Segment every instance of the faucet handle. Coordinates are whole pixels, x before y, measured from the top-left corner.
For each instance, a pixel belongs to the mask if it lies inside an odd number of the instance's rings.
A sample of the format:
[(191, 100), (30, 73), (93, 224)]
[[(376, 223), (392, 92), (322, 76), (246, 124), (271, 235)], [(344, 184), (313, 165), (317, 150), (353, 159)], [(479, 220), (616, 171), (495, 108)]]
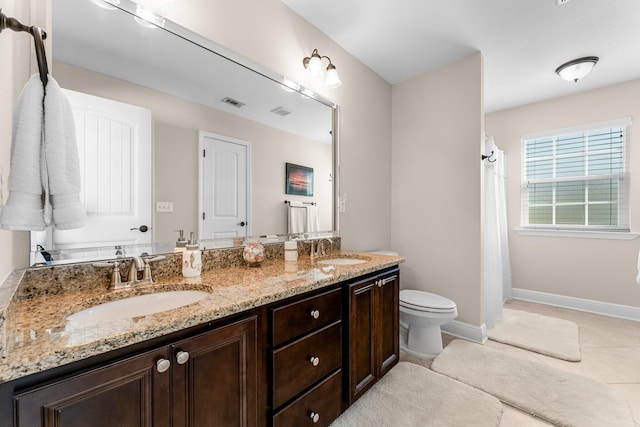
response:
[(142, 277), (138, 283), (152, 284), (153, 282), (151, 271), (151, 263), (162, 260), (167, 257), (163, 255), (159, 255), (159, 256), (147, 258), (143, 258), (144, 262), (144, 268), (143, 272)]
[(122, 282), (120, 271), (120, 261), (113, 261), (109, 262), (105, 261), (106, 262), (95, 262), (91, 264), (95, 267), (113, 267), (111, 275), (111, 281), (110, 288), (117, 288)]

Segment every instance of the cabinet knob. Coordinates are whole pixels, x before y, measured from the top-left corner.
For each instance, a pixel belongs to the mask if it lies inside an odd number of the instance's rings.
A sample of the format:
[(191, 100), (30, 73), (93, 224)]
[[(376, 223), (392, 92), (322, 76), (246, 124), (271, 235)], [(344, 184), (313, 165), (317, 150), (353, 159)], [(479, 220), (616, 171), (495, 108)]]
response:
[(318, 319), (320, 315), (320, 311), (318, 310), (311, 310), (310, 314), (312, 318), (317, 319)]
[(382, 287), (384, 283), (383, 284), (383, 280), (380, 280), (376, 282), (378, 287)]
[(314, 366), (318, 366), (320, 362), (320, 361), (319, 357), (314, 356), (310, 356), (312, 357), (309, 357), (309, 362)]
[(309, 414), (309, 418), (311, 419), (313, 423), (317, 423), (319, 421), (320, 417), (321, 416), (317, 413), (313, 411), (312, 410)]
[(178, 351), (176, 354), (176, 359), (178, 364), (184, 364), (188, 361), (190, 356), (188, 352), (184, 351)]
[(161, 358), (156, 363), (157, 371), (161, 373), (163, 373), (167, 371), (170, 367), (171, 366), (171, 362), (167, 359)]

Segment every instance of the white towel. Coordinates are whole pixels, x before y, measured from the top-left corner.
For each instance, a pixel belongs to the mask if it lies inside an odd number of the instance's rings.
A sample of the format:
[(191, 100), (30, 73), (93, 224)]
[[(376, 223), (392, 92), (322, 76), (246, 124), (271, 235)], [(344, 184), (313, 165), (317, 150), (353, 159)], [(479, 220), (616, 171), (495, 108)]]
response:
[(40, 231), (45, 229), (42, 199), (41, 168), (40, 157), (41, 153), (43, 124), (43, 105), (44, 89), (38, 74), (34, 74), (24, 87), (13, 110), (12, 140), (11, 151), (11, 164), (9, 178), (9, 194), (6, 205), (1, 210), (0, 223), (3, 229), (26, 231), (31, 230)]
[(288, 209), (288, 233), (290, 234), (301, 233), (305, 232), (306, 218), (306, 208), (305, 210), (301, 203), (299, 207), (291, 204), (294, 202), (290, 202)]
[(4, 229), (28, 231), (42, 231), (49, 223), (59, 229), (79, 228), (86, 223), (86, 214), (79, 200), (80, 184), (79, 162), (75, 137), (75, 128), (71, 107), (53, 78), (49, 76), (45, 94), (39, 74), (34, 74), (25, 86), (14, 109), (10, 175), (9, 176), (9, 195), (6, 206), (1, 211), (0, 224)]
[[(44, 102), (44, 154), (46, 161), (46, 171), (43, 175), (43, 186), (46, 195), (51, 194), (45, 198), (45, 223), (54, 225), (59, 230), (80, 228), (86, 224), (86, 212), (80, 201), (81, 181), (78, 151), (73, 113), (70, 103), (63, 93), (55, 80), (49, 75)], [(49, 201), (53, 207), (52, 218), (48, 214)], [(48, 182), (44, 179), (48, 178)]]
[(306, 206), (306, 232), (316, 232), (320, 231), (319, 226), (319, 211), (317, 206), (313, 205), (308, 205), (310, 206)]

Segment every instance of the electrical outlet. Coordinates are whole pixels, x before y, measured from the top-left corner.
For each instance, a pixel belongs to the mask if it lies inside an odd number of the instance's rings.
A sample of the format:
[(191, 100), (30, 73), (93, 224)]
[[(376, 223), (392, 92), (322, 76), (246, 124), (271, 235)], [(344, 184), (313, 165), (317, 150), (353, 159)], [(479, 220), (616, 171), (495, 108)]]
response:
[(172, 213), (173, 211), (173, 203), (171, 202), (156, 202), (156, 212), (159, 213)]
[(346, 213), (346, 205), (347, 197), (346, 193), (341, 197), (339, 197), (339, 213)]

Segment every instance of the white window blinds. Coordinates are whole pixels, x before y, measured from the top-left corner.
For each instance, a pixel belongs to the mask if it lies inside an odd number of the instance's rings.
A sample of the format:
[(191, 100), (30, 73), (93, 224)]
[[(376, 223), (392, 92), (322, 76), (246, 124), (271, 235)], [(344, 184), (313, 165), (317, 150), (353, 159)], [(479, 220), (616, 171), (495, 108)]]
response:
[(614, 121), (526, 136), (522, 137), (522, 185), (521, 189), (522, 207), (522, 227), (565, 230), (629, 231), (629, 187), (628, 150), (631, 119), (623, 119)]

